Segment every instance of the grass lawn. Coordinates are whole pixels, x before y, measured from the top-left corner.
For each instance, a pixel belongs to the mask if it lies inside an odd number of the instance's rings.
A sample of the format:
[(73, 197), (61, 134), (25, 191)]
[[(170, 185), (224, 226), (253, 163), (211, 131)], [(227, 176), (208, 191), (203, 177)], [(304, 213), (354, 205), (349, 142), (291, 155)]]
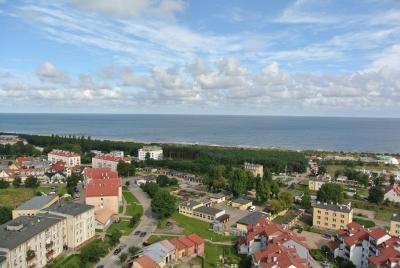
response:
[(184, 228), (184, 232), (185, 234), (189, 234), (194, 232), (206, 239), (214, 241), (230, 241), (235, 239), (234, 237), (228, 236), (224, 236), (219, 234), (213, 233), (215, 232), (208, 230), (212, 227), (210, 223), (195, 219), (182, 215), (177, 212), (175, 212), (172, 216), (172, 217), (178, 224), (180, 227)]
[(142, 206), (137, 205), (133, 204), (128, 204), (126, 208), (126, 210), (125, 215), (130, 216), (137, 215), (141, 215), (143, 214), (143, 210)]
[(345, 168), (345, 165), (328, 165), (326, 166), (327, 172), (330, 176), (331, 175), (332, 178), (334, 178), (335, 172), (339, 170), (341, 171), (342, 170)]
[(354, 220), (356, 222), (362, 225), (366, 228), (371, 228), (375, 226), (375, 223), (372, 221), (360, 218), (355, 217)]
[(129, 191), (123, 191), (123, 195), (125, 200), (126, 200), (128, 204), (137, 203), (139, 204), (140, 203), (136, 197)]
[(122, 220), (118, 223), (115, 223), (111, 224), (109, 228), (107, 229), (107, 233), (111, 233), (112, 230), (117, 229), (121, 231), (123, 235), (130, 235), (130, 234), (134, 228), (129, 226), (129, 221), (127, 220)]
[(8, 206), (9, 207), (14, 208), (18, 206), (22, 203), (34, 197), (36, 192), (49, 192), (49, 187), (40, 187), (35, 190), (30, 188), (14, 188), (0, 189), (0, 204), (4, 206)]
[(88, 263), (84, 265), (81, 261), (80, 259), (80, 255), (79, 254), (76, 254), (72, 255), (68, 256), (70, 257), (64, 258), (57, 259), (50, 267), (53, 268), (74, 267), (89, 268), (91, 268), (94, 266), (94, 263)]
[(357, 194), (362, 197), (368, 197), (369, 193), (368, 194), (368, 189), (359, 187), (357, 187), (356, 190)]
[(207, 242), (205, 246), (205, 254), (204, 267), (221, 267), (222, 265), (220, 262), (220, 256), (223, 256), (227, 258), (227, 262), (231, 264), (238, 264), (241, 262), (241, 258), (236, 254), (236, 249), (232, 246), (227, 246), (215, 245), (208, 242)]
[(363, 201), (351, 199), (352, 205), (354, 208), (358, 208), (373, 211), (375, 212), (375, 219), (386, 221), (390, 221), (390, 220), (393, 215), (394, 214), (398, 214), (399, 212), (399, 208), (386, 206), (384, 205), (378, 205), (370, 203), (366, 201)]

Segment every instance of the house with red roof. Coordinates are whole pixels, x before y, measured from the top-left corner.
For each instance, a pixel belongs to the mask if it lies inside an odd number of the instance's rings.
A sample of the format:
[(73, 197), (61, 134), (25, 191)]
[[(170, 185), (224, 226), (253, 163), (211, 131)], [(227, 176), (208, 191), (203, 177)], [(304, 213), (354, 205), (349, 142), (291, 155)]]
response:
[(392, 202), (400, 203), (400, 185), (397, 183), (395, 183), (392, 185), (389, 184), (385, 189), (384, 200), (388, 200)]
[(247, 223), (247, 232), (242, 234), (239, 238), (238, 247), (238, 254), (250, 254), (252, 257), (252, 262), (254, 267), (292, 267), (289, 265), (294, 265), (293, 267), (308, 267), (307, 263), (310, 257), (308, 247), (305, 243), (305, 238), (297, 235), (289, 230), (285, 229), (282, 225), (272, 223), (264, 217), (262, 219), (257, 217), (258, 219), (250, 221), (246, 220), (240, 220), (241, 223)]
[(80, 155), (74, 152), (62, 150), (52, 150), (52, 151), (48, 153), (48, 161), (54, 164), (59, 161), (62, 161), (66, 163), (65, 166), (68, 167), (80, 166), (81, 164), (81, 159)]
[(397, 254), (393, 254), (396, 252), (400, 254), (400, 239), (389, 234), (385, 228), (379, 227), (369, 229), (355, 222), (353, 222), (345, 226), (348, 228), (338, 230), (335, 240), (329, 242), (329, 246), (335, 258), (340, 257), (353, 263), (357, 268), (370, 267), (400, 267), (398, 266), (384, 266), (392, 261), (396, 262), (392, 257), (396, 258)]
[(85, 198), (86, 204), (89, 204), (95, 206), (95, 210), (107, 208), (113, 212), (118, 215), (119, 207), (122, 203), (122, 182), (117, 173), (109, 168), (89, 168), (84, 170), (85, 184)]

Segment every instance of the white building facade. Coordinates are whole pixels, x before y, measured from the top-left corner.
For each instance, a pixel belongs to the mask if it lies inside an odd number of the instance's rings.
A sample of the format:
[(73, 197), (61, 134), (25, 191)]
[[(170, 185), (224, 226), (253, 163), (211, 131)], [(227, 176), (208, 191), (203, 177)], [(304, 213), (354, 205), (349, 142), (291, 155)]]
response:
[(146, 156), (147, 156), (151, 159), (156, 160), (162, 160), (163, 158), (163, 150), (161, 147), (157, 146), (144, 146), (144, 147), (138, 150), (138, 158), (141, 162), (142, 161), (146, 160)]
[(81, 164), (81, 158), (79, 154), (73, 152), (61, 150), (52, 150), (48, 155), (48, 161), (49, 161), (53, 164), (54, 164), (59, 161), (66, 162), (65, 166), (68, 167), (80, 166)]

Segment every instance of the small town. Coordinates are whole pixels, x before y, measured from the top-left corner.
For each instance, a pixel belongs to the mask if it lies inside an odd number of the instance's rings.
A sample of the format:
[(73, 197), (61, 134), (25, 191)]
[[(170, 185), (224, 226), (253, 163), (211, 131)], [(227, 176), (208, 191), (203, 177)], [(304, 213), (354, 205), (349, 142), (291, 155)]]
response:
[(213, 164), (204, 172), (188, 172), (182, 167), (169, 168), (165, 163), (176, 164), (171, 158), (172, 153), (164, 151), (163, 145), (142, 145), (136, 152), (119, 150), (79, 152), (63, 149), (73, 143), (70, 138), (56, 138), (65, 142), (58, 146), (42, 147), (30, 144), (29, 140), (15, 135), (1, 135), (0, 192), (0, 268), (21, 267), (126, 267), (149, 268), (180, 267), (386, 267), (398, 267), (400, 258), (400, 212), (400, 172), (398, 159), (389, 155), (361, 156), (317, 152), (306, 157), (304, 172), (288, 171), (288, 166), (284, 166), (284, 172), (272, 172), (260, 163), (246, 161), (230, 167), (220, 164)]

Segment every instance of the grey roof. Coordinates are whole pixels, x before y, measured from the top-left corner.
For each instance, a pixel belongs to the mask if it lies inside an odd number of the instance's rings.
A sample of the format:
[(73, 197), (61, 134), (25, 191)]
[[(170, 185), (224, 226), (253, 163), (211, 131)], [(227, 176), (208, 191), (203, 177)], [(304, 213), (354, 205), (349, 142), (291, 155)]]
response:
[(227, 196), (223, 193), (216, 193), (214, 194), (213, 194), (209, 197), (214, 198), (221, 198)]
[[(37, 216), (21, 216), (2, 225), (0, 225), (0, 248), (14, 249), (26, 241), (46, 230), (50, 227), (62, 221), (65, 217), (53, 215), (43, 215), (41, 214)], [(17, 226), (22, 224), (22, 229), (18, 230), (7, 230), (7, 226)]]
[(197, 208), (193, 210), (193, 211), (202, 213), (210, 215), (214, 215), (222, 211), (222, 210), (216, 208), (203, 206), (198, 208)]
[(184, 202), (180, 204), (183, 206), (184, 206), (192, 208), (195, 206), (200, 205), (203, 203), (193, 200), (187, 200), (189, 201), (184, 201)]
[(17, 207), (16, 210), (30, 210), (41, 209), (47, 204), (52, 201), (59, 196), (55, 195), (43, 195), (41, 196), (36, 196), (24, 203)]
[(240, 198), (238, 198), (234, 200), (231, 202), (238, 203), (244, 205), (250, 203), (251, 201), (246, 199)]
[(61, 203), (56, 203), (45, 209), (42, 211), (47, 211), (68, 215), (75, 216), (83, 213), (95, 207), (91, 205), (69, 202), (63, 202)]
[(247, 225), (253, 225), (257, 223), (261, 217), (264, 217), (264, 214), (260, 212), (253, 212), (251, 213), (250, 213), (238, 220), (237, 223)]
[(324, 203), (318, 202), (313, 206), (316, 208), (325, 209), (335, 211), (348, 213), (352, 210), (350, 205), (341, 204), (329, 203)]
[(395, 221), (400, 222), (400, 214), (396, 215), (397, 214), (393, 215), (394, 216), (390, 219), (393, 221)]
[(158, 242), (148, 246), (143, 249), (144, 255), (146, 255), (158, 263), (165, 259), (165, 257), (171, 250), (167, 248), (159, 242)]

